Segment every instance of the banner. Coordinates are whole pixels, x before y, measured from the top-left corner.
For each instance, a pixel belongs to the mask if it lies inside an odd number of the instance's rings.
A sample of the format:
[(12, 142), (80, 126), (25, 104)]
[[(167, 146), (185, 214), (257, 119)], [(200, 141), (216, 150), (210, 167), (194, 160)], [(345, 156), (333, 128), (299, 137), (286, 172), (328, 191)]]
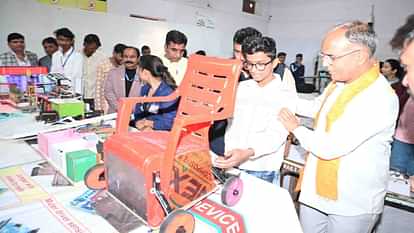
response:
[(107, 12), (107, 1), (105, 0), (39, 0), (37, 1), (43, 4), (53, 5), (61, 7), (64, 7), (77, 8), (90, 11), (103, 12)]

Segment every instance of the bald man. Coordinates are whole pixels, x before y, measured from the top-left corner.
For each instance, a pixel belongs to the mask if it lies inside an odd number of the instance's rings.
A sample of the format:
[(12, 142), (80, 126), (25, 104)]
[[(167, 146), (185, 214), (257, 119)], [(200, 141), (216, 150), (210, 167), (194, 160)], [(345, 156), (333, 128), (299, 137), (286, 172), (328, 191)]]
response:
[(327, 66), (333, 80), (321, 96), (312, 102), (300, 101), (297, 107), (297, 112), (301, 115), (313, 117), (315, 121), (314, 131), (299, 125), (298, 121), (292, 113), (285, 109), (279, 113), (279, 119), (288, 131), (292, 132), (300, 142), (303, 147), (310, 152), (304, 170), (300, 200), (300, 219), (305, 233), (321, 232), (328, 233), (370, 233), (374, 227), (383, 209), (388, 177), (390, 149), (398, 112), (398, 99), (385, 78), (379, 71), (379, 66), (374, 56), (377, 40), (374, 31), (365, 23), (357, 21), (341, 25), (328, 32), (323, 41), (320, 53), (324, 66)]

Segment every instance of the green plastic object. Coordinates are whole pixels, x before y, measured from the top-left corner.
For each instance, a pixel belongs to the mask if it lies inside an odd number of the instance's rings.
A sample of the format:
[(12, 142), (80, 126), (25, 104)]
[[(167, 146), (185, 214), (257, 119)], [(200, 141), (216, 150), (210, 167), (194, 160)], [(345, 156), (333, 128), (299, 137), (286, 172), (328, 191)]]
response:
[(66, 154), (67, 172), (67, 176), (72, 180), (75, 182), (83, 181), (84, 179), (85, 173), (92, 167), (96, 165), (96, 154), (90, 150), (81, 150), (77, 151), (69, 152)]
[(52, 105), (52, 110), (56, 111), (58, 114), (60, 118), (66, 117), (69, 116), (75, 117), (80, 116), (84, 117), (84, 102), (79, 100), (65, 100), (61, 101), (51, 101)]

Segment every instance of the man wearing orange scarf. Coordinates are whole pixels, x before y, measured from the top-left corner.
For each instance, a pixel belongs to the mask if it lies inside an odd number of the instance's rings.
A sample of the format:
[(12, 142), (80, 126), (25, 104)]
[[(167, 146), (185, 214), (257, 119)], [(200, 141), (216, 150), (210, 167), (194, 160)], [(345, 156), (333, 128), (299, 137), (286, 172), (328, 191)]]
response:
[(374, 32), (368, 24), (357, 21), (340, 25), (328, 32), (323, 41), (320, 54), (332, 77), (332, 81), (321, 96), (312, 102), (302, 100), (298, 101), (297, 110), (298, 114), (315, 118), (314, 131), (299, 125), (297, 118), (292, 113), (285, 109), (280, 111), (279, 118), (286, 128), (294, 134), (304, 148), (310, 152), (305, 166), (302, 184), (300, 215), (302, 226), (305, 233), (370, 233), (383, 209), (384, 200), (388, 178), (390, 147), (398, 113), (398, 99), (383, 76), (379, 72), (379, 67), (374, 56), (377, 40)]

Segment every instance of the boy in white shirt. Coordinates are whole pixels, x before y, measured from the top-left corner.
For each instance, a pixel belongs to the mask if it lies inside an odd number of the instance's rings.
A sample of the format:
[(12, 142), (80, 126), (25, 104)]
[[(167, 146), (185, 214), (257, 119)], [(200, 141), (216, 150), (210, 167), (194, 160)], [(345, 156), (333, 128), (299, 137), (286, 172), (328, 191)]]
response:
[(245, 66), (251, 75), (252, 79), (240, 83), (237, 91), (234, 115), (230, 120), (226, 130), (225, 139), (225, 152), (224, 157), (217, 157), (215, 161), (215, 166), (222, 168), (226, 168), (237, 167), (246, 172), (259, 178), (272, 183), (276, 182), (278, 178), (278, 172), (282, 162), (284, 147), (288, 132), (278, 120), (275, 120), (278, 112), (282, 108), (294, 109), (297, 96), (296, 90), (289, 85), (283, 82), (278, 74), (274, 74), (273, 70), (278, 63), (276, 56), (276, 45), (274, 39), (267, 37), (256, 36), (247, 38), (243, 43), (242, 48), (242, 52), (245, 59)]
[(50, 73), (59, 73), (63, 75), (71, 80), (71, 85), (75, 93), (82, 94), (82, 82), (83, 60), (82, 55), (74, 49), (74, 41), (75, 35), (67, 28), (61, 28), (54, 32), (56, 36), (57, 42), (59, 46), (59, 50), (55, 52), (52, 56), (52, 62), (51, 69)]

